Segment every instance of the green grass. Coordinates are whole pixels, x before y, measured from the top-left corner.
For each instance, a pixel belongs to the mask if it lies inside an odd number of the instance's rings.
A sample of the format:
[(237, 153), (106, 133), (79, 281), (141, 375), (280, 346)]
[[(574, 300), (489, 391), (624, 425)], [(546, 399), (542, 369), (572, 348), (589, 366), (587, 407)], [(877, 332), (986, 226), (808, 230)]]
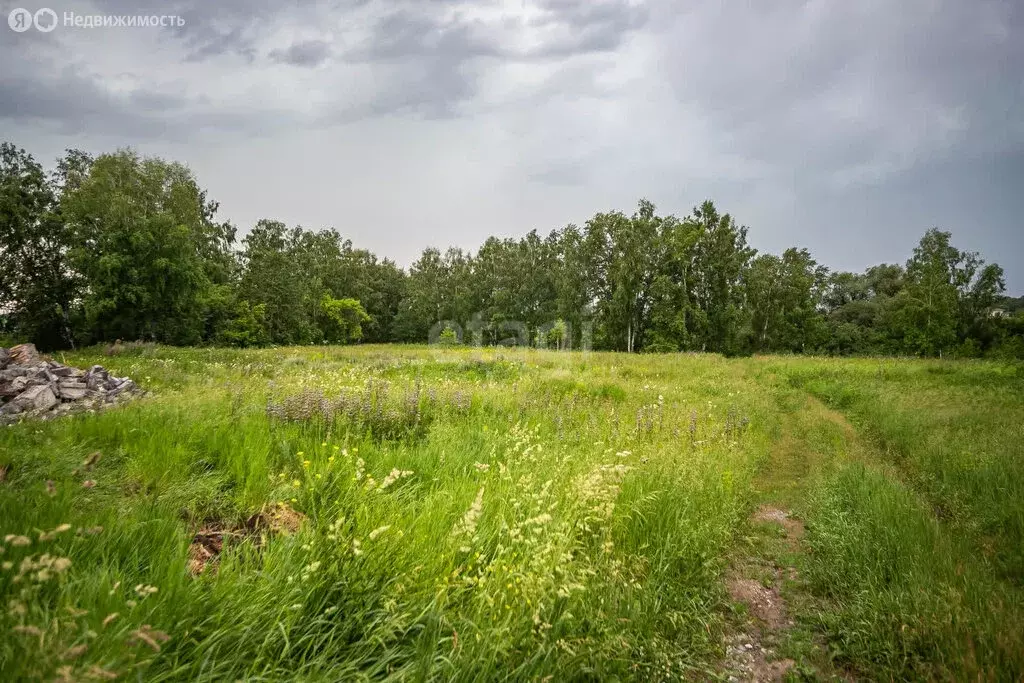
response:
[(847, 361), (798, 360), (767, 363), (790, 386), (809, 393), (847, 418), (847, 428), (836, 433), (835, 420), (819, 422), (817, 447), (826, 432), (836, 439), (832, 458), (808, 485), (802, 505), (809, 523), (808, 552), (803, 567), (811, 589), (821, 600), (804, 615), (829, 637), (831, 656), (855, 671), (872, 678), (1020, 680), (1024, 670), (1024, 449), (1021, 442), (1024, 406), (1020, 366), (975, 362), (865, 360)]
[[(712, 666), (719, 650), (722, 561), (734, 529), (748, 506), (749, 482), (766, 439), (755, 430), (731, 426), (742, 416), (757, 424), (760, 407), (740, 373), (713, 356), (671, 359), (525, 352), (500, 354), (389, 348), (313, 349), (244, 352), (158, 349), (111, 357), (68, 355), (79, 366), (99, 361), (151, 388), (152, 396), (103, 414), (15, 426), (0, 433), (0, 459), (11, 467), (0, 497), (3, 534), (26, 534), (32, 545), (6, 548), (3, 557), (15, 565), (0, 578), (6, 610), (0, 656), (4, 680), (52, 676), (63, 665), (85, 673), (91, 666), (148, 680), (404, 678), (411, 679), (682, 677)], [(194, 578), (185, 570), (190, 539), (203, 524), (236, 525), (274, 501), (286, 503), (309, 518), (299, 534), (228, 545), (216, 571)], [(43, 554), (71, 558), (71, 568), (48, 578), (13, 580), (23, 559)], [(346, 395), (356, 410), (329, 420), (302, 408), (301, 392), (313, 388), (332, 401)], [(169, 636), (158, 652), (130, 635), (145, 624)], [(290, 420), (267, 415), (267, 406), (291, 401)], [(92, 472), (74, 472), (94, 450), (103, 456)], [(37, 538), (62, 523), (72, 527), (49, 542)], [(36, 627), (42, 635), (11, 633), (15, 625)], [(158, 588), (142, 599), (133, 590), (140, 584)], [(382, 488), (392, 470), (411, 473)], [(61, 660), (79, 644), (88, 648), (75, 659)], [(100, 534), (75, 533), (100, 525)]]
[[(780, 500), (808, 520), (808, 534), (799, 562), (808, 595), (797, 601), (801, 630), (821, 639), (826, 657), (855, 674), (879, 678), (1020, 678), (1024, 671), (1020, 610), (1021, 419), (1024, 402), (1015, 365), (766, 359), (728, 360), (708, 355), (649, 356), (409, 347), (301, 348), (246, 351), (141, 346), (109, 357), (96, 348), (66, 355), (63, 361), (84, 367), (97, 362), (144, 385), (151, 395), (114, 410), (0, 429), (0, 465), (10, 468), (0, 488), (0, 524), (5, 568), (0, 575), (0, 680), (98, 677), (105, 672), (137, 680), (661, 680), (718, 676), (730, 611), (722, 580), (757, 501)], [(214, 527), (234, 530), (217, 562), (197, 577), (189, 572), (189, 547), (197, 531)], [(297, 534), (255, 533), (249, 520), (281, 502), (306, 517)], [(851, 428), (816, 398), (849, 417)], [(102, 458), (90, 469), (82, 463), (98, 451)]]

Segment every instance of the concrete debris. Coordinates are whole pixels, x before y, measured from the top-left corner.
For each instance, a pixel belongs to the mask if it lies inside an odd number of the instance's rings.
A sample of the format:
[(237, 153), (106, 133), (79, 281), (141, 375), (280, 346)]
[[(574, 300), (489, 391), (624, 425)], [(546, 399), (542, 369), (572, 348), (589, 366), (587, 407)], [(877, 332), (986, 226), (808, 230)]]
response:
[(13, 423), (25, 418), (47, 419), (73, 412), (103, 408), (144, 392), (131, 379), (114, 377), (102, 366), (94, 365), (87, 371), (44, 359), (32, 344), (21, 344), (10, 349), (0, 348), (0, 425)]

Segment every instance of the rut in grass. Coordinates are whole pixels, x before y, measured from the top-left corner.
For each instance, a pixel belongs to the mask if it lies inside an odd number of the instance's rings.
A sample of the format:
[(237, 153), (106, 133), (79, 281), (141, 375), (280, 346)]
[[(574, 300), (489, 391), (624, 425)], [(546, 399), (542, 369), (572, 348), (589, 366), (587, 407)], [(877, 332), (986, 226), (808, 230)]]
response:
[[(785, 575), (794, 579), (795, 569), (772, 563), (765, 577), (765, 566), (756, 566), (757, 558), (743, 558), (730, 572), (726, 580), (726, 588), (732, 601), (744, 607), (747, 617), (726, 639), (726, 660), (724, 666), (729, 681), (745, 681), (766, 682), (781, 681), (796, 664), (794, 660), (777, 655), (777, 646), (793, 623), (785, 600), (780, 589)], [(750, 520), (756, 524), (775, 524), (782, 528), (788, 546), (794, 551), (804, 533), (803, 523), (785, 511), (771, 506), (762, 505)]]

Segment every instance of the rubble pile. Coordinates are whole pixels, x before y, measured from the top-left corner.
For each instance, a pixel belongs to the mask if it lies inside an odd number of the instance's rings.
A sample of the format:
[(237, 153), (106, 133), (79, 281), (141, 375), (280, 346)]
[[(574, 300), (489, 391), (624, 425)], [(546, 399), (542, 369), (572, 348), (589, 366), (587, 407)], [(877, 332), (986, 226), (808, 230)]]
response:
[(132, 379), (112, 377), (101, 365), (95, 365), (86, 371), (49, 360), (43, 360), (33, 344), (22, 344), (8, 349), (0, 347), (0, 424), (8, 424), (26, 417), (32, 417), (45, 419), (75, 411), (105, 407), (142, 391)]

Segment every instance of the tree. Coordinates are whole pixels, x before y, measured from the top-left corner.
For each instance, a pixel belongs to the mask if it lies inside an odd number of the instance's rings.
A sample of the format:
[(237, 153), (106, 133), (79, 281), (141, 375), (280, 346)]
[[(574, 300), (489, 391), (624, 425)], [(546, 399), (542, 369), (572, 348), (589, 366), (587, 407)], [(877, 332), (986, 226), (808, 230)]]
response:
[(307, 300), (311, 282), (303, 276), (294, 257), (294, 236), (283, 223), (262, 218), (244, 239), (241, 260), (242, 275), (238, 287), (238, 298), (254, 305), (264, 305), (266, 326), (270, 341), (279, 344), (306, 344), (319, 337), (311, 318), (313, 311)]
[(748, 266), (756, 251), (748, 246), (746, 240), (748, 229), (744, 226), (737, 226), (728, 214), (720, 215), (711, 201), (706, 201), (699, 207), (694, 209), (693, 215), (689, 220), (696, 222), (699, 227), (701, 236), (696, 246), (694, 291), (697, 306), (703, 311), (700, 328), (695, 330), (695, 341), (701, 350), (709, 350), (730, 354), (742, 352), (749, 322), (743, 298), (744, 294), (743, 279)]
[[(950, 233), (932, 229), (925, 233), (906, 266), (905, 288), (892, 298), (886, 309), (885, 323), (890, 337), (900, 350), (923, 355), (938, 355), (950, 350), (961, 340), (967, 324), (966, 317), (974, 317), (977, 313), (972, 304), (990, 302), (1001, 286), (1001, 270), (986, 268), (985, 277), (975, 279), (982, 262), (977, 254), (960, 251), (952, 246)], [(979, 287), (976, 297), (971, 297), (974, 286)]]
[(44, 349), (61, 348), (74, 343), (71, 325), (74, 305), (78, 296), (79, 285), (78, 280), (68, 261), (70, 234), (60, 213), (57, 196), (41, 167), (29, 154), (9, 143), (0, 144), (0, 310), (6, 310), (12, 319), (14, 333), (22, 338), (31, 339)]
[(143, 158), (128, 149), (98, 157), (83, 177), (76, 177), (61, 199), (61, 212), (72, 233), (71, 263), (87, 284), (82, 291), (84, 322), (83, 336), (95, 341), (122, 339), (146, 339), (179, 344), (198, 343), (202, 338), (204, 327), (203, 299), (211, 285), (212, 262), (226, 263), (225, 251), (234, 233), (210, 221), (216, 206), (208, 203), (188, 168), (156, 158)]
[(360, 341), (363, 335), (362, 325), (370, 321), (370, 317), (363, 308), (359, 301), (351, 298), (335, 299), (326, 293), (322, 296), (320, 307), (324, 321), (322, 328), (324, 335), (324, 340), (330, 343), (339, 343), (344, 344)]
[(217, 342), (228, 345), (244, 347), (263, 346), (270, 342), (270, 338), (266, 324), (266, 304), (251, 305), (249, 301), (242, 301), (237, 303), (234, 317), (227, 321), (215, 338)]

